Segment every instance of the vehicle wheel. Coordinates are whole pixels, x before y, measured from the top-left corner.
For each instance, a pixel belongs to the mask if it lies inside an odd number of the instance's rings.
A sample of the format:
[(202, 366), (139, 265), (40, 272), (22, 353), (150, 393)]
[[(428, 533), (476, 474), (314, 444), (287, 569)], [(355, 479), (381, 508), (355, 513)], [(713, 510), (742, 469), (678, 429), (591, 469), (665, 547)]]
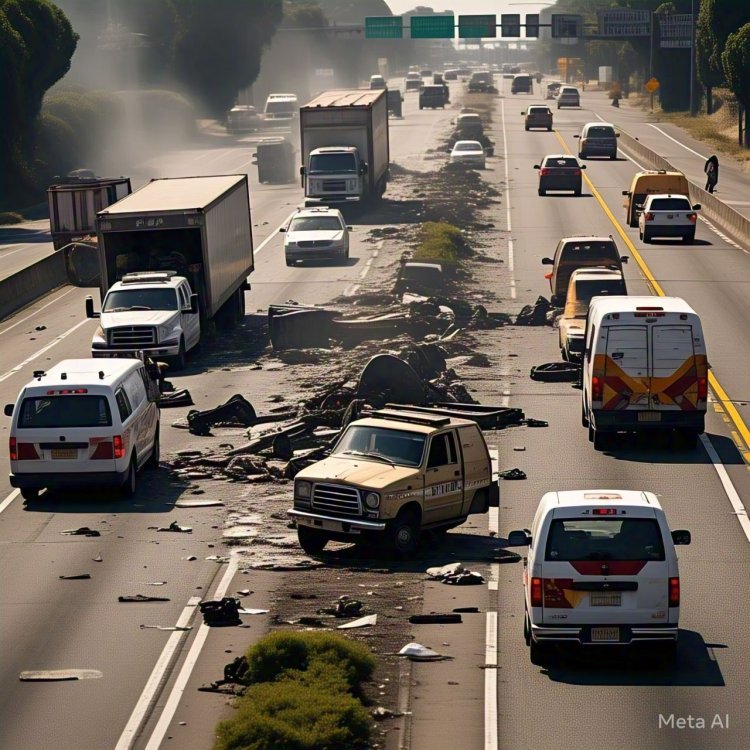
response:
[(531, 633), (529, 616), (527, 611), (525, 611), (524, 618), (524, 637), (525, 643), (527, 647), (531, 645)]
[(150, 469), (158, 469), (160, 460), (160, 441), (159, 428), (157, 424), (157, 427), (152, 448), (152, 452), (145, 466)]
[(594, 430), (593, 439), (593, 445), (595, 450), (599, 451), (603, 450), (607, 447), (608, 441), (608, 437), (607, 433), (604, 433), (599, 430)]
[(561, 355), (561, 359), (566, 362), (570, 361), (565, 348), (561, 346), (560, 351)]
[(641, 236), (642, 241), (646, 244), (650, 243), (651, 241), (651, 235), (648, 233), (644, 231)]
[(587, 158), (586, 153), (584, 152), (579, 151), (578, 157), (583, 159)]
[(588, 429), (588, 438), (589, 442), (594, 442), (595, 432), (594, 428), (591, 425), (589, 420), (587, 425)]
[(185, 369), (186, 365), (186, 355), (184, 337), (181, 337), (180, 342), (178, 353), (175, 357), (172, 358), (171, 363), (172, 369), (175, 371), (181, 371)]
[(420, 111), (421, 109), (422, 111), (423, 107), (421, 104), (419, 107)]
[(683, 236), (683, 239), (682, 237), (683, 242), (687, 244), (692, 243), (695, 241), (695, 232), (693, 231)]
[(616, 160), (617, 158), (617, 154), (616, 152), (610, 155), (610, 160)]
[(548, 662), (550, 653), (548, 645), (536, 642), (532, 639), (530, 639), (529, 647), (530, 649), (530, 660), (533, 665), (544, 667)]
[(583, 189), (579, 188), (575, 190), (574, 189), (574, 194), (576, 197), (580, 197), (582, 194), (582, 190)]
[(137, 487), (137, 468), (135, 455), (133, 455), (130, 462), (126, 479), (121, 488), (122, 493), (124, 497), (131, 498), (135, 495)]
[(584, 428), (588, 428), (589, 426), (589, 419), (587, 418), (584, 406), (582, 403), (581, 410), (581, 423)]
[(525, 126), (525, 130), (528, 131), (529, 131), (529, 127), (527, 126)]
[(294, 265), (294, 261), (293, 261), (288, 258), (286, 258), (286, 265), (288, 266), (292, 266)]
[(643, 232), (642, 232), (639, 227), (639, 238), (642, 242), (643, 238)]
[(688, 428), (681, 431), (680, 435), (681, 441), (686, 449), (694, 449), (698, 443), (701, 433), (697, 430)]
[(413, 511), (403, 511), (398, 514), (396, 518), (389, 523), (386, 532), (388, 536), (388, 545), (391, 551), (396, 555), (400, 557), (405, 557), (415, 552), (419, 545), (421, 530), (419, 524), (419, 520)]
[(321, 552), (324, 548), (329, 540), (329, 538), (324, 532), (304, 526), (298, 526), (297, 530), (298, 540), (300, 545), (305, 552), (309, 554), (316, 554)]
[(539, 196), (546, 196), (546, 190), (541, 188), (539, 188), (538, 193)]
[(38, 499), (40, 490), (37, 488), (21, 488), (20, 493), (22, 497), (25, 501), (34, 501)]

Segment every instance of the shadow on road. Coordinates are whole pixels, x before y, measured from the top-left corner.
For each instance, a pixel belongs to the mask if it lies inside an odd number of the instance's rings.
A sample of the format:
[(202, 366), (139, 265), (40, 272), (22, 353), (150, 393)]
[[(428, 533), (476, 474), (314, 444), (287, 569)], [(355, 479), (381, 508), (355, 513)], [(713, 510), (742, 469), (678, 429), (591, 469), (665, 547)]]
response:
[[(647, 433), (623, 433), (618, 435), (603, 452), (619, 460), (657, 464), (711, 464), (712, 462), (701, 442), (694, 447), (688, 447), (675, 435), (668, 431)], [(717, 434), (705, 433), (725, 465), (741, 465), (745, 462), (731, 439)]]

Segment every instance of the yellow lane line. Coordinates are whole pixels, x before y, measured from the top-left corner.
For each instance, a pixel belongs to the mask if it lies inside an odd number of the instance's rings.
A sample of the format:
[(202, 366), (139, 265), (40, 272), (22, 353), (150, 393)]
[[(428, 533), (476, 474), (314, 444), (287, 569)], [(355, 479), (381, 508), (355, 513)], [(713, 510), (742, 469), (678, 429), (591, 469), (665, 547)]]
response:
[[(644, 276), (656, 295), (661, 296), (668, 296), (664, 290), (655, 278), (643, 258), (630, 239), (627, 234), (587, 175), (582, 171), (582, 176), (590, 190), (628, 248)], [(741, 435), (746, 447), (750, 448), (750, 430), (742, 418), (734, 404), (713, 373), (709, 371), (709, 383), (712, 390)], [(566, 153), (573, 154), (559, 132), (555, 130), (555, 134)], [(750, 452), (744, 452), (744, 456), (747, 461)]]

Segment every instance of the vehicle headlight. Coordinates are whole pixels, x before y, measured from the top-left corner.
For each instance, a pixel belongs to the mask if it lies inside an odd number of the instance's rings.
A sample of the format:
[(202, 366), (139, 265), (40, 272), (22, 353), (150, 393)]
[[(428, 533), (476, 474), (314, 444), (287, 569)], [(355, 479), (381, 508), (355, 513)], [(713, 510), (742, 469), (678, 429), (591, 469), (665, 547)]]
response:
[(159, 342), (165, 341), (175, 336), (177, 334), (171, 326), (158, 326), (158, 338)]
[(93, 335), (94, 340), (95, 339), (102, 339), (102, 340), (106, 339), (106, 335), (104, 330), (102, 326), (100, 324), (96, 329)]
[(295, 497), (302, 499), (310, 499), (311, 493), (312, 484), (307, 481), (299, 481), (295, 483)]
[(365, 505), (370, 509), (378, 509), (380, 502), (380, 496), (378, 493), (370, 492), (365, 495)]

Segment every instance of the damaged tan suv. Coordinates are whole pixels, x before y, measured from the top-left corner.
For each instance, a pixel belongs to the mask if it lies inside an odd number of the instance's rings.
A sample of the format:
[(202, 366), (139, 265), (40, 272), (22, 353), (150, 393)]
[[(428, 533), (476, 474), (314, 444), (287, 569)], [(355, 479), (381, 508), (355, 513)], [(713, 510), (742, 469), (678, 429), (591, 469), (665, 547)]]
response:
[(295, 476), (294, 507), (287, 512), (296, 523), (300, 545), (309, 554), (320, 552), (330, 540), (365, 543), (386, 544), (396, 555), (405, 556), (417, 550), (422, 530), (447, 530), (463, 523), (469, 514), (484, 513), (499, 503), (498, 483), (494, 480), (489, 452), (479, 426), (471, 420), (414, 411), (384, 409), (349, 424), (328, 457), (302, 470)]

